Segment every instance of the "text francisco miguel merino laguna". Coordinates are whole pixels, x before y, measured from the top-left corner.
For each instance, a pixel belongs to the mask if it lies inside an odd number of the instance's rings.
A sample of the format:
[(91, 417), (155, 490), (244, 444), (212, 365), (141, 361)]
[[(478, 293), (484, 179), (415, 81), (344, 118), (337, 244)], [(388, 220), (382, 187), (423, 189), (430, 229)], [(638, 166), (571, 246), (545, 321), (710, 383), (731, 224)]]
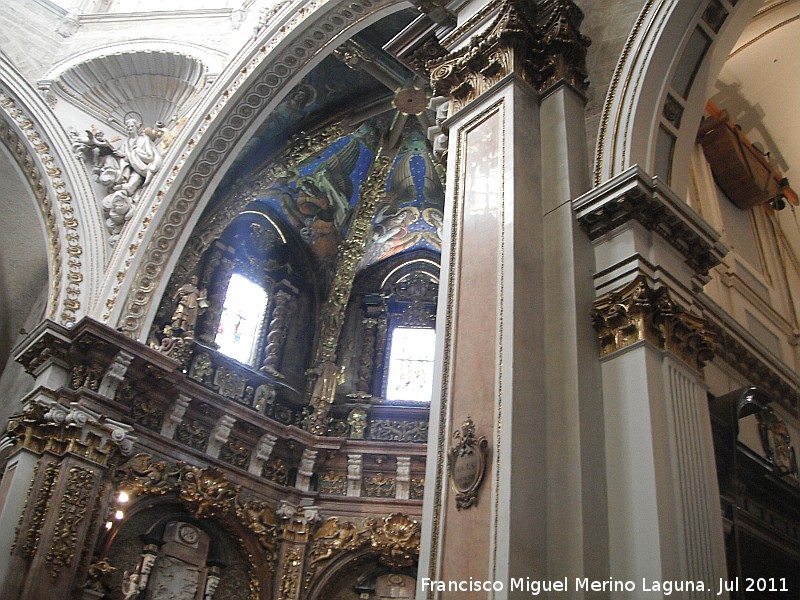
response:
[(726, 592), (743, 591), (753, 591), (788, 592), (785, 578), (745, 578), (741, 580), (735, 578), (731, 580), (719, 579), (717, 586), (713, 587), (707, 583), (699, 580), (692, 581), (684, 580), (652, 580), (642, 579), (638, 582), (631, 580), (620, 580), (612, 578), (600, 580), (579, 577), (548, 580), (538, 580), (527, 577), (510, 579), (507, 585), (502, 581), (477, 580), (472, 578), (461, 580), (435, 580), (427, 578), (421, 578), (422, 591), (457, 592), (504, 591), (507, 586), (509, 591), (524, 591), (534, 595), (544, 593), (578, 591), (645, 592), (656, 592), (666, 596), (674, 593), (697, 592), (713, 593), (718, 596)]

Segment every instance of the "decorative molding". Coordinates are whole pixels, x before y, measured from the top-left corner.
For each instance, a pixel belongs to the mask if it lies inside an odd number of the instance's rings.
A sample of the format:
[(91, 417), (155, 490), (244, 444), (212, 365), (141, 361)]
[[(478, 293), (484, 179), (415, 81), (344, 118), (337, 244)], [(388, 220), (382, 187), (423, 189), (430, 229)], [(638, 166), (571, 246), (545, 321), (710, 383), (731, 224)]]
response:
[[(337, 249), (334, 279), (327, 299), (321, 311), (319, 336), (314, 355), (314, 367), (309, 371), (316, 378), (309, 404), (312, 411), (303, 423), (305, 429), (316, 435), (324, 435), (328, 428), (328, 414), (335, 398), (336, 379), (329, 371), (335, 367), (338, 343), (342, 328), (347, 304), (350, 298), (358, 265), (364, 256), (366, 243), (372, 231), (375, 208), (381, 204), (386, 192), (386, 182), (394, 162), (392, 156), (381, 146), (376, 152), (368, 173), (360, 187), (358, 199), (347, 235)], [(319, 386), (320, 379), (331, 381)]]
[(664, 239), (683, 256), (687, 263), (701, 276), (706, 276), (711, 268), (721, 263), (728, 249), (719, 241), (720, 235), (712, 228), (681, 199), (657, 178), (649, 177), (639, 166), (634, 166), (574, 201), (573, 205), (579, 224), (591, 239), (595, 240), (626, 223), (635, 220)]
[[(34, 122), (18, 108), (16, 101), (0, 88), (0, 107), (15, 126), (10, 126), (4, 119), (0, 119), (0, 139), (7, 147), (24, 174), (41, 212), (47, 233), (50, 255), (51, 282), (47, 317), (54, 320), (61, 305), (60, 323), (64, 325), (74, 324), (81, 306), (81, 285), (83, 278), (81, 257), (83, 252), (80, 240), (80, 230), (74, 207), (72, 195), (49, 146), (34, 127)], [(31, 156), (26, 145), (31, 146), (36, 156)], [(50, 188), (55, 192), (55, 198), (51, 197)], [(27, 143), (22, 143), (21, 133)], [(40, 166), (45, 170), (43, 176)], [(62, 302), (62, 285), (64, 297)]]
[(593, 324), (600, 341), (600, 357), (607, 356), (641, 341), (647, 341), (659, 349), (671, 351), (692, 368), (699, 371), (713, 358), (716, 338), (706, 320), (693, 314), (672, 300), (668, 287), (653, 289), (644, 276), (640, 276), (618, 290), (611, 292), (596, 300), (591, 313)]
[(56, 579), (63, 568), (70, 566), (76, 554), (81, 523), (87, 515), (94, 488), (95, 475), (92, 471), (78, 467), (72, 467), (69, 471), (67, 482), (59, 506), (52, 536), (52, 545), (45, 558), (49, 566), (49, 571), (52, 578)]

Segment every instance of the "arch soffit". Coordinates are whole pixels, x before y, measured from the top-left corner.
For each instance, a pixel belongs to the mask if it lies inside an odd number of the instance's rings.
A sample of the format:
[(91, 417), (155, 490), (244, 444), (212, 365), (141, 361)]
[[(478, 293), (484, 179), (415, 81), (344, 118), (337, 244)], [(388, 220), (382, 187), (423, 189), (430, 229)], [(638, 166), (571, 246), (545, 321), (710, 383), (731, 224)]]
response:
[(4, 56), (0, 55), (0, 115), (7, 127), (3, 142), (18, 162), (37, 202), (48, 246), (50, 283), (48, 297), (47, 317), (69, 327), (90, 310), (96, 291), (102, 280), (106, 249), (100, 215), (94, 203), (94, 196), (88, 175), (72, 157), (71, 146), (66, 134), (48, 106), (28, 82)]
[(130, 269), (132, 276), (120, 283), (110, 276), (102, 297), (109, 297), (103, 320), (116, 322), (123, 331), (136, 338), (146, 336), (157, 308), (155, 300), (162, 294), (170, 272), (219, 181), (246, 143), (250, 134), (266, 119), (269, 113), (307, 72), (322, 60), (339, 41), (407, 5), (400, 0), (359, 0), (347, 2), (311, 0), (284, 15), (283, 19), (271, 24), (218, 78), (204, 103), (199, 108), (193, 119), (176, 138), (164, 166), (143, 203), (150, 206), (150, 214), (139, 219), (140, 228), (127, 231), (128, 243), (116, 246), (128, 250), (128, 256), (118, 255), (115, 269), (122, 273)]
[[(658, 133), (670, 82), (697, 23), (709, 5), (710, 0), (692, 3), (675, 0), (647, 0), (629, 35), (615, 69), (603, 107), (594, 160), (593, 185), (597, 186), (632, 166), (637, 164), (649, 172), (653, 171)], [(734, 6), (727, 6), (728, 15), (697, 68), (691, 90), (686, 99), (682, 118), (683, 128), (677, 132), (671, 165), (672, 189), (684, 190), (690, 155), (696, 135), (694, 124), (699, 123), (707, 98), (709, 85), (713, 83), (735, 43), (763, 0), (741, 0)]]

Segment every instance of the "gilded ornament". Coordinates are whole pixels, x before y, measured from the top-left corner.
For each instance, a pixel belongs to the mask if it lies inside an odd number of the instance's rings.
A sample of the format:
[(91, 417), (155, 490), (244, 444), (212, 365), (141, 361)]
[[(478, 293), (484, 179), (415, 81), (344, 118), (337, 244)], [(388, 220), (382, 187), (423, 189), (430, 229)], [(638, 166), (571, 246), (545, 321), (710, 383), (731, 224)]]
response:
[(109, 561), (108, 558), (102, 558), (92, 563), (88, 568), (88, 574), (87, 578), (86, 589), (97, 592), (102, 593), (108, 592), (108, 576), (117, 570)]
[(418, 560), (420, 548), (420, 526), (418, 522), (401, 513), (394, 513), (378, 521), (372, 519), (368, 520), (370, 535), (370, 543), (372, 550), (378, 553), (381, 562), (394, 569), (411, 568)]
[(333, 381), (332, 388), (327, 387), (318, 391), (316, 382), (309, 404), (311, 412), (303, 423), (305, 429), (316, 435), (324, 435), (327, 430), (328, 413), (333, 402), (335, 391), (335, 380), (330, 379), (331, 375), (326, 375), (325, 370), (330, 370), (330, 364), (335, 366), (336, 352), (346, 309), (358, 265), (364, 255), (366, 243), (370, 236), (376, 207), (382, 202), (385, 195), (386, 182), (394, 161), (381, 146), (376, 153), (367, 175), (360, 187), (358, 202), (353, 215), (346, 239), (340, 243), (337, 253), (334, 279), (329, 296), (322, 309), (318, 342), (315, 352), (315, 366), (312, 370), (320, 371), (317, 382), (323, 377), (328, 377), (326, 384)]
[(299, 589), (299, 585), (302, 572), (302, 548), (294, 546), (288, 550), (284, 559), (284, 565), (282, 570), (278, 600), (296, 600)]
[(265, 462), (262, 473), (263, 477), (284, 486), (288, 484), (288, 469), (284, 461), (278, 458), (271, 458)]
[(360, 529), (350, 521), (340, 522), (338, 518), (334, 517), (324, 521), (314, 535), (311, 544), (311, 548), (309, 552), (309, 565), (313, 566), (322, 561), (327, 560), (343, 552), (351, 552), (360, 548), (369, 543), (369, 539), (366, 530)]
[(237, 498), (235, 505), (235, 512), (240, 521), (257, 536), (259, 543), (266, 554), (267, 560), (271, 565), (277, 556), (278, 521), (273, 509), (267, 502), (250, 499), (246, 501)]
[(365, 497), (394, 498), (395, 494), (396, 483), (394, 479), (385, 477), (383, 473), (378, 473), (374, 475), (364, 476), (362, 482), (362, 487)]
[(76, 553), (81, 523), (86, 516), (93, 491), (95, 475), (92, 471), (77, 467), (72, 467), (69, 471), (67, 482), (58, 510), (58, 516), (54, 526), (52, 537), (52, 544), (45, 558), (49, 566), (51, 578), (57, 578), (62, 568), (70, 566)]
[[(58, 472), (58, 465), (54, 463), (48, 463), (45, 470), (31, 513), (30, 521), (26, 528), (24, 537), (20, 546), (21, 555), (30, 559), (36, 554), (43, 529), (47, 509), (53, 493), (53, 489)], [(19, 536), (25, 515), (24, 511), (20, 516), (20, 523), (17, 529), (17, 536)], [(26, 508), (30, 500), (35, 480), (31, 484), (26, 502)]]
[(246, 468), (250, 457), (250, 452), (246, 445), (239, 440), (231, 439), (225, 442), (222, 447), (219, 455), (220, 459), (234, 466), (241, 468)]
[(393, 441), (423, 443), (427, 443), (428, 433), (428, 421), (404, 421), (388, 419), (374, 419), (370, 421), (368, 438), (373, 440), (386, 441)]
[(460, 429), (454, 432), (453, 437), (455, 442), (448, 452), (448, 465), (450, 482), (456, 493), (455, 498), (457, 510), (469, 508), (478, 504), (478, 492), (485, 476), (486, 466), (488, 455), (488, 442), (484, 436), (476, 437), (475, 424), (468, 415)]
[(320, 476), (319, 483), (319, 490), (320, 494), (345, 496), (347, 488), (346, 477), (345, 475), (339, 475), (332, 473), (324, 473)]
[(205, 451), (210, 434), (210, 430), (197, 420), (190, 421), (182, 421), (178, 426), (176, 431), (175, 440), (200, 451)]
[(648, 341), (660, 349), (672, 352), (694, 369), (700, 370), (714, 355), (716, 337), (709, 328), (705, 320), (691, 313), (673, 301), (667, 287), (652, 289), (644, 276), (639, 276), (627, 285), (596, 300), (591, 315), (601, 345), (600, 354), (605, 356), (640, 341)]

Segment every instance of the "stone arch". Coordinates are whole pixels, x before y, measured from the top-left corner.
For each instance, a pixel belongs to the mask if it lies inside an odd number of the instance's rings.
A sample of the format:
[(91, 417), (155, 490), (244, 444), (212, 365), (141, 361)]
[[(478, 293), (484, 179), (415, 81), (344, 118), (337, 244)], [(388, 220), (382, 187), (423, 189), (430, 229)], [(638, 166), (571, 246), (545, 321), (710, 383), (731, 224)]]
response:
[(125, 507), (125, 517), (122, 524), (101, 535), (97, 549), (101, 555), (108, 557), (116, 570), (109, 579), (112, 590), (109, 597), (115, 600), (122, 597), (119, 592), (124, 574), (135, 566), (144, 546), (148, 544), (161, 545), (167, 523), (183, 522), (192, 525), (205, 533), (210, 539), (207, 558), (209, 563), (219, 565), (222, 569), (221, 588), (236, 584), (240, 591), (246, 581), (248, 587), (249, 597), (264, 600), (271, 598), (272, 576), (272, 566), (265, 558), (251, 532), (244, 528), (231, 515), (200, 518), (192, 514), (184, 503), (174, 496), (162, 496), (156, 493), (145, 493), (135, 498)]
[(135, 218), (142, 226), (138, 231), (132, 227), (127, 233), (129, 242), (120, 242), (119, 247), (129, 249), (128, 257), (121, 253), (116, 257), (120, 270), (130, 269), (132, 275), (121, 285), (107, 281), (104, 297), (109, 297), (109, 310), (102, 317), (117, 323), (122, 330), (137, 338), (146, 337), (155, 313), (154, 299), (161, 296), (182, 247), (224, 173), (247, 142), (248, 136), (291, 89), (334, 48), (336, 40), (342, 40), (389, 14), (407, 6), (397, 0), (360, 0), (353, 2), (328, 1), (313, 9), (303, 8), (270, 25), (261, 32), (216, 81), (215, 90), (198, 110), (193, 121), (175, 139), (174, 148), (184, 149), (182, 153), (172, 152)]
[(90, 310), (95, 291), (101, 280), (106, 254), (99, 212), (93, 204), (93, 194), (88, 176), (77, 162), (71, 159), (71, 147), (66, 134), (47, 105), (19, 72), (5, 59), (0, 56), (0, 80), (5, 83), (0, 89), (0, 118), (3, 122), (3, 143), (23, 175), (36, 203), (48, 256), (49, 289), (45, 316), (69, 327)]
[[(707, 97), (708, 86), (714, 81), (730, 51), (760, 4), (760, 0), (742, 0), (734, 5), (706, 0), (699, 3), (670, 2), (665, 0), (647, 0), (630, 33), (613, 74), (602, 112), (594, 163), (593, 182), (596, 186), (636, 164), (647, 171), (666, 178), (672, 187), (680, 193), (686, 188), (690, 156)], [(678, 99), (680, 114), (677, 128), (667, 116), (666, 104), (675, 105), (671, 87), (679, 73), (689, 74), (684, 97)], [(705, 52), (693, 52), (702, 36), (709, 38)], [(725, 14), (720, 17), (711, 11), (721, 5)], [(717, 30), (707, 25), (712, 20)]]
[[(329, 597), (332, 591), (331, 585), (345, 581), (344, 585), (355, 583), (363, 576), (377, 576), (397, 571), (391, 569), (380, 562), (380, 555), (368, 547), (363, 549), (343, 554), (335, 558), (311, 579), (305, 592), (307, 600), (324, 600)], [(416, 578), (415, 569), (401, 569), (397, 572)]]

